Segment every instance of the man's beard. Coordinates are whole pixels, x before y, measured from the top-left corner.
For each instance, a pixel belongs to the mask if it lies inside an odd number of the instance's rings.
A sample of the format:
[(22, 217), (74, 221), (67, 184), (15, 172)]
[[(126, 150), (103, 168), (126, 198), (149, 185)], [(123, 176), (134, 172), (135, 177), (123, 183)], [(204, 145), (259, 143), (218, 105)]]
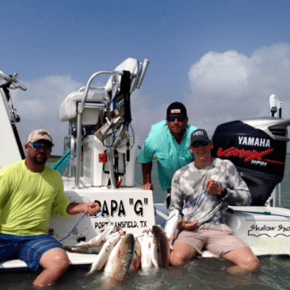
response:
[(47, 160), (47, 158), (46, 157), (42, 157), (42, 159), (40, 160), (37, 159), (37, 157), (36, 155), (33, 159), (34, 164), (41, 165), (45, 165), (45, 164)]

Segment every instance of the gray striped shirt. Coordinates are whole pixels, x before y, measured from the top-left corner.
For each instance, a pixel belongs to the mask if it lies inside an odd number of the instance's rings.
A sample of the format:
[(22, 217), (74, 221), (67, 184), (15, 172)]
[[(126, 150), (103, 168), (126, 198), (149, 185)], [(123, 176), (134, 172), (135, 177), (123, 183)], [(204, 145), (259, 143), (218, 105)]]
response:
[[(175, 209), (179, 210), (185, 207), (181, 213), (181, 218), (188, 220), (197, 220), (199, 226), (206, 222), (216, 224), (224, 224), (225, 222), (226, 212), (229, 204), (241, 206), (250, 205), (251, 201), (251, 197), (250, 192), (246, 184), (240, 176), (236, 168), (232, 162), (228, 160), (224, 160), (217, 158), (212, 158), (212, 163), (208, 166), (202, 169), (198, 169), (194, 166), (194, 162), (191, 163), (178, 170), (174, 175), (172, 181), (171, 203), (169, 208), (170, 212)], [(205, 190), (206, 180), (210, 179), (212, 179), (218, 182), (223, 187), (227, 189), (227, 194), (222, 199), (220, 196), (207, 194)]]

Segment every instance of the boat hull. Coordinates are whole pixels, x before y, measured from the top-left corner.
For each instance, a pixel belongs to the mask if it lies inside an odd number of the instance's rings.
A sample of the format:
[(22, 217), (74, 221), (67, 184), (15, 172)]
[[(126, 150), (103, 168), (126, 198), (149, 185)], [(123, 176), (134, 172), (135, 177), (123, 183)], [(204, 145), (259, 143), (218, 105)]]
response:
[[(238, 236), (248, 244), (256, 256), (267, 256), (271, 255), (280, 256), (290, 256), (290, 210), (285, 208), (265, 207), (230, 207), (227, 216), (226, 222), (234, 232)], [(128, 232), (132, 233), (136, 236), (140, 236), (145, 228), (145, 224), (149, 227), (156, 223), (164, 227), (168, 215), (168, 211), (164, 204), (153, 204), (152, 191), (144, 191), (139, 188), (131, 188), (113, 193), (105, 192), (100, 189), (100, 195), (84, 196), (78, 197), (84, 200), (100, 200), (107, 199), (107, 205), (112, 199), (119, 203), (123, 200), (126, 215), (119, 217), (115, 214), (108, 217), (115, 223), (121, 223), (123, 220), (123, 228)], [(87, 217), (84, 221), (79, 223), (76, 231), (62, 242), (65, 244), (76, 244), (79, 238), (84, 237), (88, 240), (99, 232), (99, 228), (109, 222), (105, 217), (101, 217), (94, 219)], [(52, 227), (56, 234), (56, 239), (64, 238), (66, 233), (71, 229), (73, 225), (79, 219), (76, 217), (67, 218), (52, 217), (51, 229)], [(71, 268), (78, 268), (89, 267), (95, 260), (97, 255), (93, 254), (81, 254), (68, 252)], [(23, 262), (19, 260), (11, 260), (6, 262), (0, 263), (0, 272), (10, 272), (29, 271), (27, 265)], [(148, 198), (148, 212), (144, 206), (143, 216), (136, 214), (132, 217), (128, 209), (135, 206), (124, 200), (132, 197), (137, 200), (143, 200)], [(204, 251), (201, 258), (209, 258), (214, 256), (208, 251)], [(139, 227), (128, 227), (129, 216), (131, 222), (135, 221)], [(141, 227), (141, 220), (144, 227)], [(85, 191), (90, 195), (90, 191)], [(66, 222), (71, 219), (70, 223)]]

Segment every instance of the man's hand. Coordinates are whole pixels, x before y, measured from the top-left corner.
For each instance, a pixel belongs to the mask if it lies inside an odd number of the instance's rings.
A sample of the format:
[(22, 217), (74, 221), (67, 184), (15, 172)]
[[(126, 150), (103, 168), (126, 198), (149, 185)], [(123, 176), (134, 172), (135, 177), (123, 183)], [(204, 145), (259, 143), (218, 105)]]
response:
[(219, 197), (222, 193), (224, 189), (224, 188), (219, 185), (215, 180), (210, 179), (206, 181), (206, 188), (205, 188), (209, 194), (214, 195), (219, 195)]
[(141, 188), (143, 190), (153, 190), (154, 188), (153, 184), (149, 182), (148, 182), (144, 184), (143, 185)]
[(190, 231), (194, 231), (196, 228), (198, 224), (197, 220), (191, 221), (183, 220), (178, 223), (177, 228), (179, 229), (183, 228), (185, 230)]
[(100, 211), (100, 207), (99, 203), (93, 202), (88, 202), (90, 203), (85, 203), (83, 204), (84, 208), (83, 212), (89, 216), (90, 216), (94, 215)]

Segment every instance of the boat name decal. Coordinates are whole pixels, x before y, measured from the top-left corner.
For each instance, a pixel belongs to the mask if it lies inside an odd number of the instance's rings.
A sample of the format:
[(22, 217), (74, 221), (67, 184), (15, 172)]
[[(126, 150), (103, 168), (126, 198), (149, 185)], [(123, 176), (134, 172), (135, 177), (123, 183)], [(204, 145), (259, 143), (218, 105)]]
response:
[[(103, 203), (99, 200), (95, 200), (95, 202), (99, 203), (102, 211), (105, 214), (109, 217), (113, 217), (117, 214), (118, 217), (126, 216), (126, 212), (124, 204), (122, 200), (118, 201), (114, 200), (108, 201), (104, 200)], [(138, 199), (134, 201), (134, 199), (133, 198), (129, 198), (129, 202), (130, 206), (132, 206), (136, 215), (139, 216), (143, 217), (143, 216), (144, 210), (143, 212), (144, 205), (148, 205), (148, 198), (144, 198), (144, 200)]]
[(285, 226), (282, 224), (281, 224), (277, 226), (270, 226), (265, 224), (261, 226), (260, 226), (256, 224), (252, 224), (250, 228), (250, 230), (248, 230), (248, 236), (254, 236), (258, 237), (263, 235), (264, 236), (273, 237), (280, 236), (284, 236), (289, 237), (290, 235), (290, 226)]
[[(148, 227), (146, 218), (141, 220), (138, 217), (142, 218), (144, 214), (144, 207), (149, 206), (149, 199), (145, 197), (146, 198), (138, 198), (140, 199), (130, 198), (128, 199), (128, 203), (122, 200), (95, 200), (95, 202), (99, 203), (103, 214), (102, 221), (95, 221), (95, 229), (102, 229), (111, 222), (115, 225), (124, 228), (146, 228)], [(125, 216), (129, 216), (131, 220), (123, 220)], [(114, 220), (110, 218), (121, 218), (121, 220)], [(108, 220), (104, 220), (106, 215)]]
[(269, 147), (270, 149), (270, 139), (260, 138), (252, 137), (248, 137), (240, 136), (238, 137), (239, 145), (255, 146), (264, 147)]
[(224, 150), (220, 147), (217, 152), (217, 157), (223, 157), (221, 156), (227, 157), (234, 156), (238, 156), (241, 158), (245, 158), (246, 163), (247, 162), (256, 159), (259, 161), (262, 161), (262, 157), (265, 155), (272, 153), (275, 150), (272, 148), (259, 152), (256, 150), (248, 150), (240, 149), (233, 147), (227, 148), (229, 149)]

